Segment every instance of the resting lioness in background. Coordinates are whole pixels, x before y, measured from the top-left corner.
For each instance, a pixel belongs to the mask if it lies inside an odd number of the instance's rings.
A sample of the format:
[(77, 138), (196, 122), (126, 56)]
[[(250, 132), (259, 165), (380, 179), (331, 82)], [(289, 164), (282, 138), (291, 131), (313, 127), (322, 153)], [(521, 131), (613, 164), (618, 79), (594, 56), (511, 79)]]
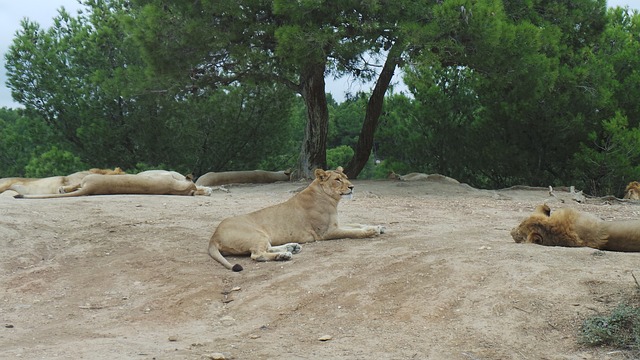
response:
[(104, 175), (93, 174), (85, 176), (79, 186), (66, 187), (61, 191), (71, 191), (66, 193), (43, 195), (16, 195), (16, 198), (39, 199), (50, 198), (71, 197), (89, 195), (141, 194), (152, 195), (194, 195), (197, 189), (195, 184), (190, 180), (175, 179), (172, 175), (162, 174), (140, 175), (128, 175), (110, 176)]
[[(177, 180), (189, 181), (193, 181), (193, 174), (183, 175), (175, 171), (159, 170), (148, 170), (139, 173), (136, 175), (161, 175), (170, 176)], [(208, 187), (196, 185), (196, 189), (193, 195), (203, 195), (208, 196), (212, 194), (212, 189)]]
[(308, 187), (285, 202), (248, 214), (225, 219), (219, 224), (210, 241), (208, 250), (211, 257), (232, 271), (240, 271), (244, 268), (240, 264), (233, 265), (224, 258), (221, 253), (232, 255), (250, 255), (255, 261), (288, 260), (302, 249), (298, 243), (344, 238), (366, 238), (375, 236), (384, 232), (384, 226), (354, 225), (343, 227), (338, 226), (337, 213), (337, 206), (342, 196), (351, 196), (354, 187), (343, 172), (343, 168), (339, 167), (334, 171), (325, 171), (318, 168), (315, 172), (315, 179)]
[(68, 186), (79, 185), (84, 177), (90, 174), (117, 175), (122, 175), (126, 173), (121, 168), (117, 167), (114, 170), (94, 168), (86, 171), (81, 171), (65, 176), (58, 176), (42, 178), (8, 178), (0, 179), (0, 193), (7, 190), (11, 190), (23, 195), (38, 194), (54, 194), (58, 193), (61, 187)]
[(217, 186), (230, 184), (251, 183), (270, 183), (280, 181), (290, 181), (291, 170), (273, 172), (260, 170), (253, 170), (251, 171), (238, 171), (216, 172), (208, 172), (196, 179), (196, 185), (201, 186)]
[(511, 234), (516, 243), (532, 243), (550, 246), (581, 247), (590, 247), (595, 249), (626, 252), (640, 252), (640, 220), (605, 221), (591, 214), (575, 210), (571, 208), (562, 208), (552, 212), (547, 204), (537, 206), (533, 214), (518, 226), (512, 229)]
[(387, 177), (388, 179), (404, 181), (428, 181), (444, 183), (455, 184), (459, 184), (459, 181), (449, 177), (439, 174), (411, 173), (403, 175), (396, 174), (395, 172), (391, 171)]

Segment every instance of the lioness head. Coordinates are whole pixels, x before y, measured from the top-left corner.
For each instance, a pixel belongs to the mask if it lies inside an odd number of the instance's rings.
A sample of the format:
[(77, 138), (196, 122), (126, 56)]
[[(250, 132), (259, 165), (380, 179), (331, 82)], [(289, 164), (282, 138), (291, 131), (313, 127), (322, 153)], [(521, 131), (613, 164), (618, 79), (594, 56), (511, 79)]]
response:
[(315, 174), (316, 180), (326, 194), (335, 199), (338, 200), (343, 196), (352, 195), (354, 187), (343, 172), (343, 168), (339, 166), (336, 170), (328, 170), (316, 169)]
[(387, 176), (387, 179), (396, 180), (400, 180), (401, 176), (398, 174), (396, 174), (393, 170), (389, 172)]
[(545, 204), (543, 205), (538, 205), (532, 215), (520, 223), (520, 225), (511, 229), (511, 235), (516, 243), (533, 243), (541, 245), (545, 244), (543, 235), (545, 232), (544, 225), (551, 212), (550, 207)]

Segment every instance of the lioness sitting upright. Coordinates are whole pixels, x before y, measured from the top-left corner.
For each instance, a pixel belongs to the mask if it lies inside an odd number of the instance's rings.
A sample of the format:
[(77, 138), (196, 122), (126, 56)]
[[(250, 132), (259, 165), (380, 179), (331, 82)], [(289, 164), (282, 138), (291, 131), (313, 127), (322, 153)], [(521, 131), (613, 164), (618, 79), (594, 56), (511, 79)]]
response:
[(384, 226), (354, 225), (346, 227), (338, 227), (337, 206), (342, 196), (351, 195), (354, 187), (343, 172), (342, 166), (333, 171), (315, 170), (315, 179), (308, 187), (285, 202), (247, 214), (225, 219), (219, 224), (210, 241), (208, 250), (211, 257), (232, 271), (243, 271), (242, 265), (233, 265), (224, 258), (221, 253), (232, 255), (251, 255), (252, 259), (257, 261), (288, 260), (302, 249), (298, 243), (344, 238), (366, 238), (375, 236), (384, 232)]
[(516, 243), (532, 243), (550, 246), (579, 247), (588, 247), (603, 250), (626, 252), (640, 252), (640, 220), (605, 221), (591, 214), (568, 208), (562, 208), (551, 213), (550, 207), (546, 204), (537, 206), (533, 214), (516, 227), (512, 229), (511, 234)]

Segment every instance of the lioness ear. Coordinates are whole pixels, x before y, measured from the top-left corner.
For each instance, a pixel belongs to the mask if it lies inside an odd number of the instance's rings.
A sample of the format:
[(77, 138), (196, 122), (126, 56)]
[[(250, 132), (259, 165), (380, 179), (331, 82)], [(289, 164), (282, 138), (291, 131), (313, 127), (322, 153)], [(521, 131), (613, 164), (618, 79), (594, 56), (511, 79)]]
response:
[(535, 232), (533, 232), (529, 234), (527, 240), (528, 242), (537, 244), (542, 245), (543, 241), (543, 239), (541, 235)]
[(343, 167), (339, 166), (338, 166), (335, 171), (341, 173), (343, 172)]
[(327, 174), (326, 173), (325, 171), (319, 168), (317, 168), (314, 173), (316, 178), (319, 179), (323, 180), (325, 179)]

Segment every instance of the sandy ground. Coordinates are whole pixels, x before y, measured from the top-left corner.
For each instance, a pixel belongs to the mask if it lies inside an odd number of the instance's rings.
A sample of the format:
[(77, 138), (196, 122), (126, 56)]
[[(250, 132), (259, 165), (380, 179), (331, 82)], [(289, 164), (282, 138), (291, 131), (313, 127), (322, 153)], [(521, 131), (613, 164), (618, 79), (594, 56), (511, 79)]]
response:
[(584, 347), (576, 342), (582, 319), (614, 308), (620, 302), (639, 296), (631, 272), (640, 275), (640, 254), (601, 252), (586, 248), (554, 248), (514, 243), (508, 232), (539, 204), (547, 200), (552, 207), (573, 206), (608, 219), (639, 218), (640, 206), (631, 204), (561, 203), (542, 190), (478, 190), (463, 186), (429, 182), (355, 181), (356, 197), (339, 205), (341, 223), (384, 224), (388, 233), (374, 239), (325, 241), (303, 245), (303, 251), (288, 262), (257, 263), (246, 257), (232, 258), (246, 269), (236, 274), (210, 259), (206, 251), (210, 236), (222, 218), (248, 212), (288, 199), (303, 183), (289, 183), (230, 187), (230, 192), (215, 192), (211, 197), (154, 196), (95, 196), (63, 199), (31, 200), (0, 196), (0, 359), (209, 359), (223, 356), (227, 359), (626, 359), (632, 355), (612, 349)]

